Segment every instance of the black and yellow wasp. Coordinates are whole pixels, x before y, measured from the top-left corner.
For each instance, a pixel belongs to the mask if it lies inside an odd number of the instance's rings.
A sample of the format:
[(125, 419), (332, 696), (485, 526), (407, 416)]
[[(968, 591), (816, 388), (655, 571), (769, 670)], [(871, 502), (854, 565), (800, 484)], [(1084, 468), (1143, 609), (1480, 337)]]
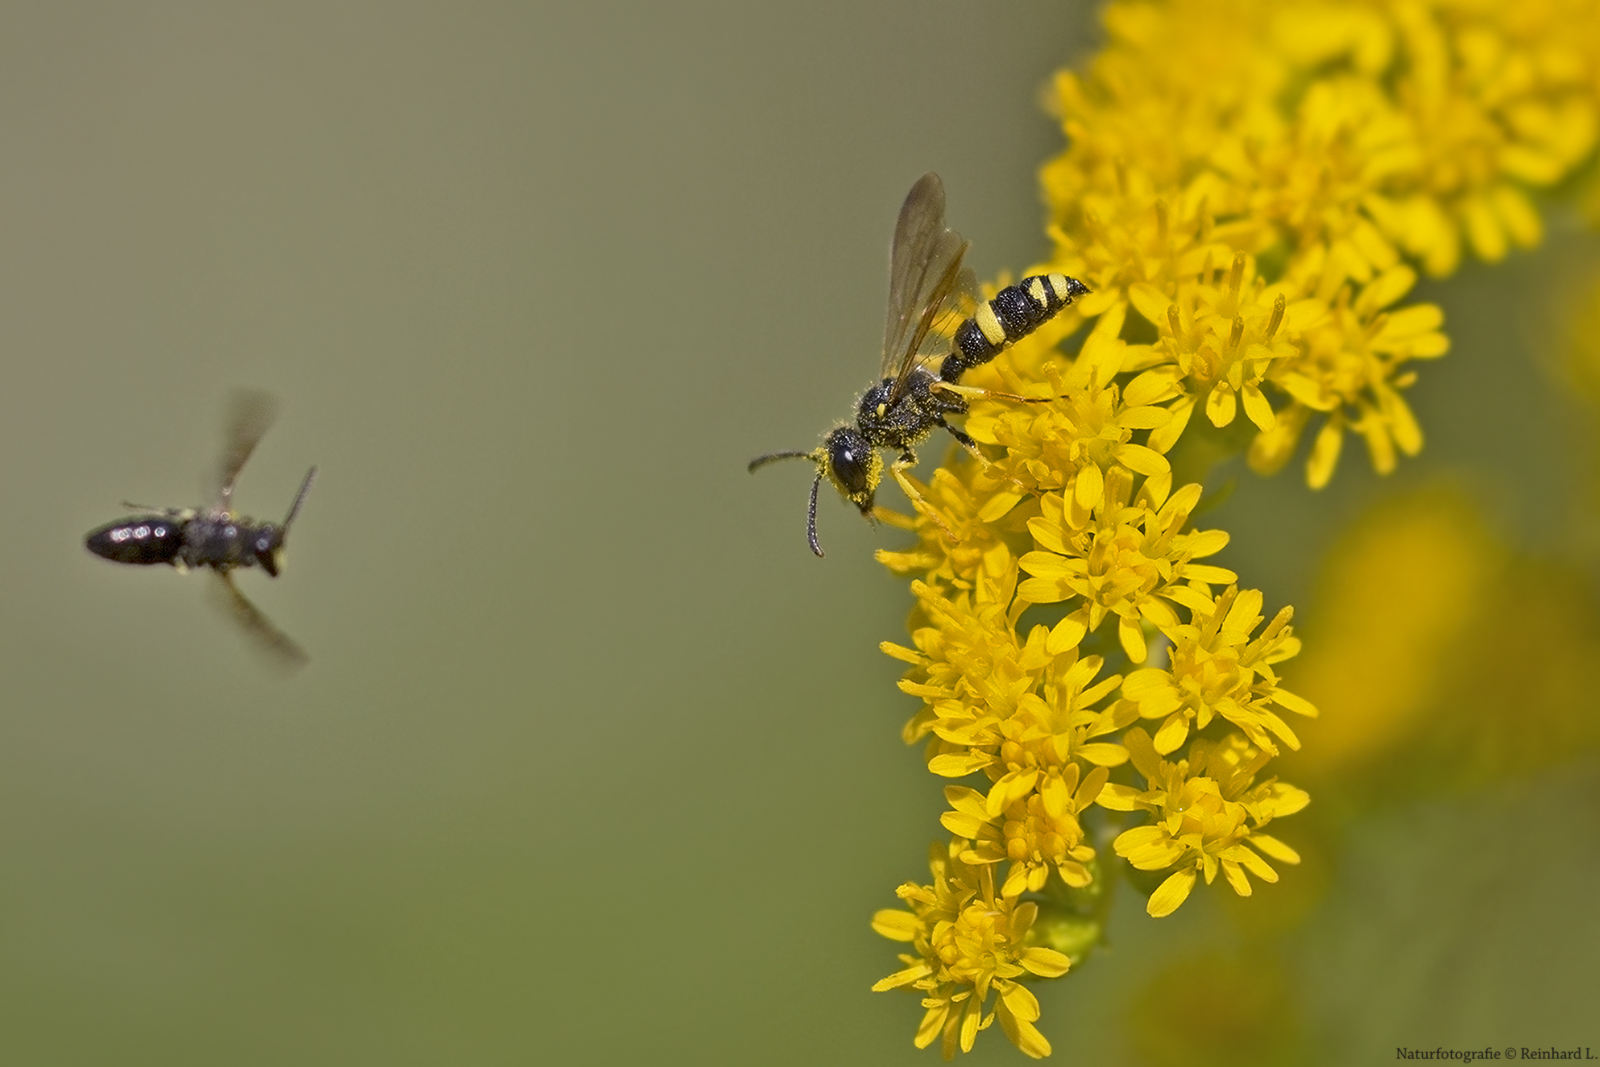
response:
[[(913, 185), (901, 208), (891, 248), (889, 300), (880, 381), (867, 390), (857, 405), (856, 424), (835, 426), (815, 450), (775, 452), (750, 461), (749, 471), (780, 459), (805, 458), (818, 466), (809, 499), (807, 530), (811, 550), (822, 557), (816, 531), (818, 489), (824, 476), (869, 519), (884, 467), (880, 449), (899, 452), (889, 471), (913, 501), (920, 497), (904, 472), (916, 464), (914, 449), (938, 427), (947, 430), (962, 446), (981, 456), (968, 434), (945, 421), (947, 416), (965, 414), (969, 395), (1031, 400), (957, 384), (963, 372), (994, 359), (1006, 346), (1026, 336), (1090, 290), (1081, 281), (1058, 273), (1025, 277), (979, 305), (973, 273), (961, 264), (969, 243), (944, 223), (945, 195), (941, 178), (928, 172)], [(976, 304), (975, 311), (949, 333), (935, 326)]]
[(236, 586), (231, 573), (236, 569), (258, 566), (275, 578), (284, 565), (284, 541), (318, 471), (310, 468), (282, 524), (260, 522), (233, 511), (231, 504), (235, 483), (246, 461), (274, 420), (277, 404), (268, 393), (241, 390), (234, 396), (224, 452), (218, 471), (215, 504), (199, 509), (162, 509), (124, 502), (123, 506), (149, 513), (111, 522), (87, 533), (84, 544), (92, 553), (115, 562), (137, 565), (169, 564), (179, 571), (207, 568), (215, 575), (224, 606), (246, 632), (281, 668), (296, 669), (308, 660), (303, 650), (264, 616)]

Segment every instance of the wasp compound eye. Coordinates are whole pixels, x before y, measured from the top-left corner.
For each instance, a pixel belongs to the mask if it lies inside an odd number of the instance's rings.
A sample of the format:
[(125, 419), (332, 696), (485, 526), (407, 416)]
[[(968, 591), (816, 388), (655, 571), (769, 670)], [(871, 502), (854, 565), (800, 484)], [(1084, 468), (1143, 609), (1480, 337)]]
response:
[(875, 489), (874, 469), (882, 462), (875, 450), (860, 432), (847, 427), (841, 427), (830, 434), (825, 444), (828, 465), (833, 478), (852, 500)]

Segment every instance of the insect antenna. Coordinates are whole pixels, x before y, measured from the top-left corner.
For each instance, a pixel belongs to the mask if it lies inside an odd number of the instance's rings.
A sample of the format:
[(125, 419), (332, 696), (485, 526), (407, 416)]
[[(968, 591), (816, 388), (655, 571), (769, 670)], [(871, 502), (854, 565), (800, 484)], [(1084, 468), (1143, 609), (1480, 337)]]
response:
[(821, 449), (807, 451), (785, 451), (772, 453), (757, 457), (749, 462), (747, 469), (752, 473), (761, 467), (773, 462), (786, 459), (807, 459), (817, 464), (818, 469), (810, 491), (807, 524), (808, 541), (814, 554), (822, 558), (825, 554), (819, 544), (816, 529), (816, 518), (819, 490), (824, 474), (825, 460)]
[(308, 472), (297, 494), (281, 527), (282, 532), (286, 535), (288, 528), (296, 516), (318, 472), (314, 465)]
[(823, 475), (820, 468), (812, 484), (809, 498), (807, 528), (809, 545), (814, 553), (820, 558), (825, 556), (818, 540), (816, 529), (816, 518), (819, 488)]
[(799, 458), (810, 459), (815, 463), (818, 459), (818, 454), (816, 450), (808, 451), (792, 451), (792, 450), (772, 453), (757, 457), (749, 462), (747, 470), (752, 473), (761, 467), (778, 460)]

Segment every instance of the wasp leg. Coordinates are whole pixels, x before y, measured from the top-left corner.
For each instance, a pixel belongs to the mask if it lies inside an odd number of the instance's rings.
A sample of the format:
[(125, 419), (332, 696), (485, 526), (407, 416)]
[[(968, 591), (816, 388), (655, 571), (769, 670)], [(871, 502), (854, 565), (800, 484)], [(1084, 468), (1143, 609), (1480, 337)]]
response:
[(926, 500), (918, 486), (905, 472), (915, 466), (916, 456), (908, 450), (890, 466), (891, 473), (916, 510), (930, 519), (951, 543), (959, 543), (961, 539), (939, 514), (936, 508)]
[(166, 508), (142, 504), (125, 500), (119, 502), (119, 506), (128, 510), (171, 518), (181, 517), (187, 510), (192, 514), (192, 509)]
[(1017, 394), (940, 381), (936, 385), (936, 389), (952, 392), (964, 397), (982, 399), (1002, 400), (1011, 402), (1036, 404), (1047, 403), (1060, 398), (1055, 396), (1041, 397), (1028, 397)]
[(987, 467), (988, 461), (972, 438), (961, 429), (947, 423), (941, 415), (935, 420), (938, 425), (950, 433), (955, 439), (960, 444), (982, 463)]

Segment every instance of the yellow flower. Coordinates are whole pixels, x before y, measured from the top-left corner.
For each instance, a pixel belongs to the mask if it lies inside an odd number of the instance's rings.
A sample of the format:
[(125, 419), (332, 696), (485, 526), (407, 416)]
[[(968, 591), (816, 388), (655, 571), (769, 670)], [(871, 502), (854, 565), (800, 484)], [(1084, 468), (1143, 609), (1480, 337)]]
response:
[(1006, 618), (1018, 574), (1003, 545), (992, 554), (997, 575), (986, 570), (975, 577), (974, 588), (951, 597), (932, 585), (917, 581), (912, 587), (919, 599), (919, 612), (930, 624), (918, 627), (912, 635), (916, 650), (885, 642), (883, 651), (914, 665), (899, 687), (928, 703), (904, 728), (907, 744), (935, 732), (946, 737), (966, 737), (968, 732), (1011, 715), (1023, 695), (1032, 690), (1037, 674), (1047, 665), (1042, 633), (1021, 644)]
[[(1363, 209), (1363, 199), (1378, 189), (1394, 165), (1395, 151), (1408, 137), (1407, 127), (1381, 87), (1368, 77), (1345, 75), (1312, 82), (1289, 119), (1228, 135), (1211, 154), (1210, 160), (1239, 190), (1247, 215), (1271, 222), (1270, 232), (1291, 256), (1290, 274), (1297, 262), (1313, 256), (1325, 257), (1329, 264), (1328, 281), (1335, 288), (1349, 277), (1362, 282), (1396, 262), (1400, 252)], [(1315, 16), (1303, 11), (1284, 21), (1295, 27), (1316, 22)], [(1320, 32), (1337, 41), (1340, 30), (1326, 26)], [(1359, 27), (1344, 27), (1359, 36)]]
[[(1029, 931), (1037, 915), (1037, 905), (994, 894), (991, 866), (972, 866), (960, 859), (967, 843), (957, 838), (948, 847), (935, 844), (930, 851), (931, 885), (908, 883), (896, 890), (910, 911), (886, 909), (875, 914), (872, 928), (884, 937), (911, 944), (915, 953), (899, 956), (906, 967), (874, 984), (874, 992), (909, 986), (922, 992), (926, 1012), (913, 1043), (922, 1049), (941, 1036), (944, 1058), (972, 1049), (977, 1033), (998, 1018), (1005, 1034), (1022, 1051), (1035, 1059), (1050, 1055), (1050, 1044), (1033, 1024), (1039, 1017), (1038, 999), (1018, 980), (1029, 976), (1060, 977), (1071, 964), (1063, 953), (1029, 943)], [(993, 1012), (985, 1013), (990, 992), (997, 994)]]
[[(1009, 543), (1016, 539), (1027, 516), (1025, 512), (1010, 513), (1018, 499), (1009, 486), (975, 486), (954, 476), (948, 469), (936, 469), (929, 485), (921, 488), (925, 509), (936, 513), (944, 526), (943, 530), (922, 511), (914, 517), (897, 516), (880, 507), (877, 514), (891, 524), (920, 533), (917, 545), (906, 551), (878, 550), (876, 558), (893, 572), (903, 576), (918, 576), (958, 589), (972, 589), (974, 575), (985, 569), (985, 560), (994, 574), (1003, 570), (1009, 557)], [(1008, 514), (996, 515), (998, 509)]]
[(1077, 815), (1092, 804), (1110, 776), (1106, 768), (1097, 766), (1080, 785), (1080, 767), (1074, 763), (1052, 769), (1037, 789), (995, 814), (990, 812), (984, 794), (963, 786), (946, 786), (945, 795), (952, 808), (940, 821), (956, 836), (973, 838), (974, 847), (962, 853), (963, 861), (974, 865), (1011, 861), (1002, 895), (1013, 897), (1043, 889), (1053, 867), (1067, 885), (1077, 888), (1087, 886), (1092, 878), (1085, 864), (1094, 858), (1094, 849), (1084, 842), (1085, 834)]
[(1159, 343), (1143, 353), (1130, 352), (1120, 370), (1138, 370), (1151, 365), (1171, 365), (1148, 373), (1142, 381), (1152, 386), (1158, 382), (1181, 395), (1170, 407), (1173, 418), (1151, 435), (1154, 446), (1163, 452), (1180, 435), (1197, 403), (1215, 427), (1229, 426), (1241, 401), (1248, 417), (1262, 431), (1270, 430), (1275, 422), (1272, 407), (1260, 388), (1275, 360), (1292, 358), (1297, 350), (1280, 331), (1288, 304), (1283, 288), (1266, 286), (1246, 254), (1236, 253), (1225, 276), (1213, 279), (1210, 269), (1178, 288), (1176, 301), (1151, 285), (1134, 286), (1129, 295), (1143, 316), (1163, 331)]
[(1574, 37), (1592, 36), (1598, 28), (1593, 4), (1534, 3), (1514, 5), (1408, 3), (1390, 9), (1401, 56), (1392, 93), (1410, 128), (1412, 143), (1407, 162), (1365, 206), (1374, 219), (1434, 275), (1451, 274), (1458, 264), (1463, 236), (1479, 256), (1492, 262), (1504, 256), (1510, 244), (1533, 245), (1542, 235), (1539, 219), (1522, 186), (1555, 184), (1594, 148), (1598, 105), (1583, 82), (1586, 62)]
[(1162, 760), (1149, 736), (1140, 728), (1128, 730), (1124, 738), (1135, 766), (1147, 781), (1146, 790), (1110, 786), (1102, 792), (1098, 803), (1114, 810), (1148, 812), (1153, 822), (1121, 833), (1114, 843), (1115, 851), (1141, 870), (1177, 869), (1150, 897), (1146, 910), (1154, 917), (1165, 917), (1182, 904), (1201, 875), (1209, 885), (1220, 870), (1239, 896), (1252, 894), (1247, 872), (1267, 882), (1277, 882), (1277, 874), (1257, 852), (1293, 865), (1300, 858), (1292, 848), (1259, 830), (1276, 816), (1292, 814), (1310, 802), (1304, 791), (1272, 781), (1254, 785), (1255, 774), (1272, 755), (1233, 734), (1219, 742), (1200, 740), (1191, 745), (1188, 759), (1173, 763)]
[(1144, 493), (1137, 504), (1130, 504), (1131, 478), (1118, 467), (1111, 476), (1086, 528), (1073, 528), (1070, 504), (1054, 493), (1041, 499), (1041, 515), (1028, 523), (1039, 550), (1023, 555), (1019, 565), (1032, 576), (1018, 586), (1018, 596), (1032, 604), (1051, 604), (1069, 600), (1080, 605), (1054, 626), (1045, 647), (1052, 655), (1074, 647), (1108, 617), (1117, 616), (1119, 640), (1131, 663), (1142, 663), (1148, 648), (1141, 624), (1145, 619), (1157, 627), (1176, 628), (1180, 622), (1169, 603), (1208, 606), (1210, 602), (1192, 588), (1190, 582), (1234, 582), (1237, 576), (1226, 569), (1192, 562), (1225, 548), (1228, 536), (1223, 531), (1181, 532), (1200, 497), (1200, 486), (1191, 484), (1163, 502)]
[(1154, 740), (1155, 750), (1165, 755), (1182, 746), (1191, 729), (1204, 730), (1216, 716), (1240, 728), (1261, 750), (1276, 756), (1275, 737), (1294, 749), (1301, 747), (1294, 733), (1269, 705), (1273, 704), (1301, 715), (1316, 716), (1313, 704), (1280, 687), (1272, 665), (1297, 655), (1301, 645), (1288, 625), (1293, 609), (1285, 607), (1255, 640), (1249, 636), (1262, 620), (1260, 591), (1229, 588), (1204, 610), (1191, 609), (1192, 623), (1171, 629), (1172, 647), (1169, 668), (1135, 670), (1122, 683), (1122, 695), (1137, 706), (1139, 717), (1163, 720)]
[(1312, 411), (1327, 413), (1307, 462), (1307, 483), (1319, 489), (1332, 478), (1347, 427), (1365, 437), (1375, 470), (1386, 475), (1395, 467), (1395, 449), (1414, 456), (1422, 446), (1422, 431), (1399, 391), (1415, 382), (1415, 373), (1400, 369), (1408, 360), (1435, 358), (1448, 351), (1448, 339), (1438, 331), (1443, 314), (1435, 304), (1418, 304), (1392, 311), (1386, 310), (1414, 286), (1416, 273), (1401, 264), (1380, 274), (1351, 300), (1344, 289), (1330, 308), (1306, 301), (1300, 305), (1305, 321), (1296, 328), (1303, 351), (1273, 368), (1271, 382), (1294, 398), (1276, 426), (1265, 429), (1254, 441), (1248, 455), (1253, 468), (1267, 473), (1278, 468), (1291, 456)]
[(1360, 519), (1333, 550), (1318, 581), (1318, 611), (1305, 659), (1296, 666), (1296, 687), (1315, 699), (1324, 715), (1304, 729), (1305, 748), (1292, 758), (1296, 774), (1314, 782), (1339, 782), (1345, 795), (1403, 796), (1426, 784), (1474, 785), (1572, 760), (1600, 748), (1600, 722), (1588, 675), (1600, 655), (1600, 625), (1582, 566), (1519, 556), (1488, 528), (1478, 506), (1456, 490), (1435, 487), (1385, 501)]
[(976, 407), (965, 428), (978, 442), (1005, 447), (1005, 455), (982, 466), (973, 481), (978, 490), (993, 489), (993, 495), (980, 515), (988, 522), (1000, 518), (1024, 496), (1047, 490), (1068, 490), (1076, 515), (1085, 516), (1101, 499), (1106, 477), (1116, 468), (1157, 478), (1170, 472), (1167, 461), (1153, 449), (1133, 441), (1134, 433), (1167, 423), (1169, 415), (1159, 407), (1125, 402), (1112, 380), (1121, 369), (1126, 345), (1117, 337), (1121, 316), (1111, 314), (1101, 317), (1070, 369), (1063, 376), (1052, 365), (1045, 369), (1055, 401), (1047, 404), (1006, 406), (992, 401)]

